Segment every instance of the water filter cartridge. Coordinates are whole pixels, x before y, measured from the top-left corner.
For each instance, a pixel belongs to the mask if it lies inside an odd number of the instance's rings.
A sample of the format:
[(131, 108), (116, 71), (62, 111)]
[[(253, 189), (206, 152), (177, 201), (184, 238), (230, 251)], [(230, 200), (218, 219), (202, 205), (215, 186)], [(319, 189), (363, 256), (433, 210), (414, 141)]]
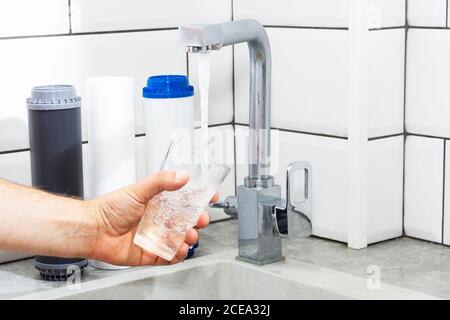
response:
[[(134, 79), (129, 77), (94, 77), (86, 79), (86, 91), (85, 104), (87, 112), (88, 135), (86, 179), (86, 199), (93, 199), (136, 182), (135, 157), (135, 132), (134, 99), (135, 94)], [(94, 268), (110, 270), (128, 268), (125, 266), (118, 266), (91, 259), (90, 263)]]
[[(187, 146), (192, 146), (194, 122), (194, 88), (190, 85), (187, 77), (183, 75), (160, 75), (148, 77), (147, 86), (143, 88), (144, 108), (146, 141), (147, 159), (147, 175), (160, 170), (162, 162), (172, 140), (183, 143)], [(198, 243), (189, 249), (188, 258), (192, 258)]]
[[(27, 99), (29, 136), (32, 180), (32, 184), (50, 192), (74, 196), (82, 198), (83, 194), (82, 140), (81, 127), (81, 98), (77, 96), (75, 88), (69, 85), (51, 85), (34, 87), (31, 92), (31, 98)], [(82, 273), (84, 268), (87, 264), (87, 260), (82, 258), (67, 258), (40, 256), (35, 256), (35, 266), (39, 271), (42, 278), (49, 280), (64, 280), (78, 268)]]
[(161, 164), (172, 140), (183, 141), (188, 145), (192, 144), (194, 111), (194, 88), (190, 85), (187, 77), (183, 75), (161, 75), (148, 77), (147, 86), (143, 88), (144, 107), (147, 159), (147, 175), (160, 170)]

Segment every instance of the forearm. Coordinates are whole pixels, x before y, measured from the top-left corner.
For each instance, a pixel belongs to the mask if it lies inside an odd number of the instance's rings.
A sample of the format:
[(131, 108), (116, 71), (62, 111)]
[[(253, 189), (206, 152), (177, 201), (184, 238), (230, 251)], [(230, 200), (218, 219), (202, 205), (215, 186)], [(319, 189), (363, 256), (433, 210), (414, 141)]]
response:
[(0, 179), (0, 250), (8, 250), (28, 252), (35, 254), (68, 257), (85, 257), (89, 255), (96, 237), (95, 224), (88, 208), (88, 203), (81, 200), (55, 195), (35, 189), (6, 181)]

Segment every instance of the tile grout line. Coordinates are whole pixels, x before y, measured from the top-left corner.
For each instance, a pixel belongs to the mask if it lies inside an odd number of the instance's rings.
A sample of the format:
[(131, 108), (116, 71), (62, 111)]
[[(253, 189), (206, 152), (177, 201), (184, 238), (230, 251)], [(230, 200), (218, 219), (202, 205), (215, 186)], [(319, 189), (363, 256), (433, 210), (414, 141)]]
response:
[[(77, 32), (72, 32), (72, 25), (71, 10), (69, 7), (69, 33), (42, 34), (17, 36), (12, 36), (0, 37), (0, 41), (3, 40), (16, 40), (20, 39), (43, 38), (55, 37), (93, 35), (110, 34), (133, 33), (145, 32), (160, 31), (164, 31), (177, 30), (179, 27), (166, 27), (154, 28), (132, 29), (108, 30)], [(307, 26), (298, 26), (268, 25), (263, 26), (269, 28), (292, 29), (296, 29), (303, 30), (307, 29), (314, 30), (335, 30), (348, 31), (348, 28), (344, 27), (329, 27)], [(386, 27), (370, 29), (370, 31), (379, 31), (386, 30), (401, 29), (405, 26), (394, 26), (392, 27)], [(444, 27), (425, 27), (417, 26), (413, 28), (441, 29), (447, 29)]]
[(407, 26), (405, 25), (401, 25), (397, 26), (386, 27), (374, 28), (369, 28), (369, 31), (379, 31), (390, 30), (403, 29)]
[(441, 238), (441, 242), (443, 245), (444, 241), (444, 233), (445, 229), (444, 225), (445, 219), (445, 195), (446, 187), (445, 189), (446, 173), (446, 144), (447, 140), (443, 140), (443, 179), (442, 198), (442, 213)]
[[(443, 161), (443, 181), (442, 202), (442, 220), (441, 241), (443, 245), (444, 243), (445, 221), (445, 200), (446, 184), (445, 186), (446, 178), (446, 144), (447, 140), (444, 139)], [(446, 28), (448, 28), (448, 10), (449, 0), (446, 0)]]
[(405, 28), (404, 51), (404, 73), (403, 86), (404, 84), (403, 93), (403, 148), (402, 167), (403, 165), (402, 172), (402, 235), (404, 236), (406, 235), (405, 230), (405, 201), (406, 169), (406, 140), (407, 136), (406, 125), (406, 89), (407, 75), (406, 77), (407, 69), (407, 42), (409, 29), (408, 16), (408, 0), (405, 0)]
[(99, 31), (80, 32), (62, 33), (48, 34), (34, 35), (14, 36), (0, 37), (0, 41), (5, 40), (14, 40), (27, 39), (40, 38), (63, 37), (77, 36), (102, 35), (130, 33), (152, 32), (155, 31), (167, 31), (178, 30), (178, 27), (163, 27), (159, 28), (134, 29), (115, 30)]
[(449, 0), (446, 0), (446, 28), (448, 28), (448, 10)]
[[(312, 132), (298, 131), (300, 130), (282, 128), (271, 126), (271, 129), (278, 130), (283, 132), (287, 132), (294, 133), (310, 135), (331, 138), (346, 140), (348, 139), (347, 137), (343, 136), (334, 135), (330, 134), (318, 133)], [(245, 123), (240, 123), (236, 122), (235, 125), (240, 126), (248, 127), (250, 125)]]
[(433, 26), (422, 26), (416, 25), (414, 26), (412, 25), (407, 27), (410, 29), (417, 29), (434, 30), (447, 30), (448, 28), (444, 26), (445, 27)]
[(437, 139), (442, 139), (449, 140), (450, 138), (450, 137), (436, 136), (432, 135), (424, 134), (415, 133), (405, 132), (405, 136), (413, 136), (426, 138)]
[(72, 32), (72, 19), (71, 4), (71, 0), (68, 0), (68, 5), (69, 21), (69, 34), (73, 33)]
[(391, 138), (395, 137), (404, 136), (404, 133), (402, 132), (399, 133), (386, 135), (373, 137), (369, 137), (368, 140), (369, 142), (372, 141), (380, 140), (385, 139)]
[(322, 30), (337, 30), (348, 31), (348, 27), (335, 27), (315, 26), (305, 26), (295, 25), (297, 26), (291, 25), (293, 26), (287, 25), (263, 25), (265, 29), (266, 28), (270, 28), (289, 29), (303, 29)]
[(408, 235), (404, 235), (403, 238), (407, 238), (411, 239), (428, 243), (441, 246), (450, 247), (450, 245), (441, 243), (441, 242), (436, 241), (432, 240), (425, 239), (413, 236)]
[[(30, 148), (28, 147), (26, 148), (25, 148), (6, 150), (0, 151), (0, 156), (3, 155), (17, 153), (26, 152), (30, 151)], [(231, 122), (226, 122), (224, 123), (220, 123), (214, 124), (207, 126), (210, 128), (225, 126), (233, 125), (233, 123)], [(139, 134), (135, 134), (135, 138), (145, 137), (147, 135), (144, 133), (137, 133)], [(88, 140), (84, 140), (83, 139), (82, 144), (88, 144)], [(196, 127), (193, 129), (198, 129), (201, 127)]]
[(14, 149), (10, 150), (0, 151), (0, 156), (3, 155), (11, 154), (16, 153), (26, 152), (30, 150), (30, 148), (23, 148), (21, 149)]
[[(232, 119), (233, 133), (233, 143), (234, 171), (234, 193), (236, 197), (237, 195), (237, 187), (238, 183), (237, 178), (237, 157), (236, 152), (237, 154), (236, 141), (236, 108), (235, 85), (235, 47), (236, 46), (232, 45), (232, 99), (233, 115)], [(234, 21), (234, 0), (230, 0), (231, 2), (231, 21)]]
[[(290, 129), (278, 127), (273, 127), (272, 125), (271, 129), (278, 130), (284, 132), (296, 133), (301, 134), (307, 135), (318, 136), (326, 138), (330, 138), (346, 140), (348, 139), (348, 137), (329, 134), (313, 132), (303, 131), (294, 129)], [(373, 141), (390, 138), (402, 136), (404, 135), (403, 131), (398, 133), (390, 134), (386, 135), (371, 137), (367, 140), (369, 141)], [(249, 125), (245, 123), (243, 123), (235, 122), (235, 125), (240, 126), (248, 127)]]

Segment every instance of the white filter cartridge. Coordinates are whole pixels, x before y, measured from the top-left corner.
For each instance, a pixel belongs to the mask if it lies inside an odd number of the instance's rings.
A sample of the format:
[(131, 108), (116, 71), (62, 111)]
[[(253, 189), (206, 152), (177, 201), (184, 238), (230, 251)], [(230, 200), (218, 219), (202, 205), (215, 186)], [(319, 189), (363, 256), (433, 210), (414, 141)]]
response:
[[(134, 183), (136, 179), (135, 156), (134, 89), (134, 79), (127, 77), (96, 77), (86, 79), (86, 100), (85, 104), (87, 109), (88, 124), (87, 169), (85, 183), (86, 199), (92, 199)], [(97, 261), (91, 261), (91, 265), (103, 269), (113, 269), (124, 268)]]

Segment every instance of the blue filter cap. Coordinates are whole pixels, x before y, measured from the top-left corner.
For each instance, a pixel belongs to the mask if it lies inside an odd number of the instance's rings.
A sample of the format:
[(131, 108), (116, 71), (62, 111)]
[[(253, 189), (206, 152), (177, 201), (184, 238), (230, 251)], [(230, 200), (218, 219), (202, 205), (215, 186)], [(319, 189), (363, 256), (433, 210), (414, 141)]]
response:
[(194, 245), (189, 248), (188, 254), (186, 258), (187, 259), (189, 259), (193, 257), (195, 253), (195, 249), (199, 246), (199, 242), (197, 241)]
[(190, 85), (187, 77), (183, 75), (160, 75), (149, 77), (147, 81), (147, 86), (143, 88), (143, 98), (155, 98), (159, 99), (178, 98), (189, 97), (194, 95), (194, 87)]

